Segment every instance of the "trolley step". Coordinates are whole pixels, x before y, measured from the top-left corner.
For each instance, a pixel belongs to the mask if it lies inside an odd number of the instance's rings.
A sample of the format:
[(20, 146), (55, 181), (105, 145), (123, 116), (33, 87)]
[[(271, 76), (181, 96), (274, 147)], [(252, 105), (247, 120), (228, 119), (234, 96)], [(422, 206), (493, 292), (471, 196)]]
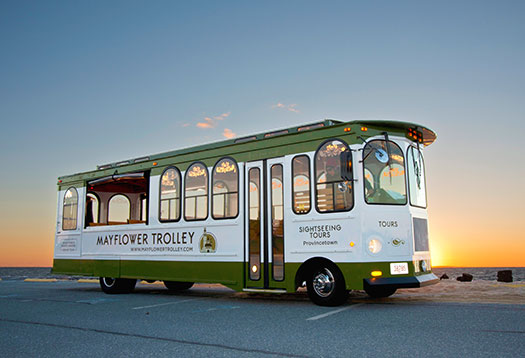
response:
[(280, 294), (288, 292), (284, 289), (271, 289), (253, 288), (245, 288), (244, 287), (243, 292), (263, 293), (273, 293)]

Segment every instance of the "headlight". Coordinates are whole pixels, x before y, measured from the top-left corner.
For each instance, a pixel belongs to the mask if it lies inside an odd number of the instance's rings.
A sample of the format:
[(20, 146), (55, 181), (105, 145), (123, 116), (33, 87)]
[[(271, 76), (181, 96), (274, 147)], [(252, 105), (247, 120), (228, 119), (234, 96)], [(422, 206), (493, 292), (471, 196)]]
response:
[(380, 252), (382, 248), (382, 245), (380, 240), (376, 239), (373, 239), (369, 241), (368, 246), (369, 251), (373, 254), (376, 254)]
[(421, 270), (424, 272), (428, 271), (427, 270), (427, 264), (426, 260), (422, 260), (421, 263)]

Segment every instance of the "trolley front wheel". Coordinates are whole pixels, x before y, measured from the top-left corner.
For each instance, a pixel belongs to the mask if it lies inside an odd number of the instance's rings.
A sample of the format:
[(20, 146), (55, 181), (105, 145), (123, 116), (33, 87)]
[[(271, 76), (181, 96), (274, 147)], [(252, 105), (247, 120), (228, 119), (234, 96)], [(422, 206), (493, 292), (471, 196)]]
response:
[(167, 289), (171, 291), (183, 291), (188, 289), (192, 287), (194, 283), (192, 282), (188, 282), (168, 281), (163, 281)]
[(307, 284), (307, 292), (311, 301), (316, 304), (322, 306), (338, 306), (345, 302), (348, 296), (345, 285), (344, 277), (335, 265), (325, 264), (326, 265), (321, 265), (312, 270), (306, 282)]

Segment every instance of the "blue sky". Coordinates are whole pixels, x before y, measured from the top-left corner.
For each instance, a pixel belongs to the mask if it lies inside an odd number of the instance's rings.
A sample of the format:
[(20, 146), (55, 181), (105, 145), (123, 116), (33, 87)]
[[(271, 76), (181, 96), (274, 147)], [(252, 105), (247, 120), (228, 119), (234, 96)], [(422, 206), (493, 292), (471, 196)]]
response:
[[(518, 1), (384, 1), (362, 2), (340, 1), (197, 1), (193, 2), (157, 1), (1, 1), (0, 6), (0, 166), (2, 170), (1, 213), (5, 226), (0, 242), (20, 236), (19, 226), (25, 216), (38, 217), (32, 230), (41, 232), (43, 247), (51, 246), (56, 208), (56, 178), (61, 175), (93, 169), (96, 165), (221, 139), (225, 130), (241, 135), (330, 118), (341, 119), (397, 119), (424, 124), (438, 132), (438, 140), (427, 152), (428, 181), (432, 232), (448, 221), (450, 232), (440, 234), (445, 245), (452, 232), (459, 237), (469, 234), (468, 228), (509, 227), (524, 213), (525, 189), (519, 185), (502, 196), (496, 184), (502, 177), (516, 183), (523, 180), (525, 170), (518, 164), (525, 153), (520, 140), (524, 131), (525, 104), (525, 3)], [(520, 241), (525, 236), (516, 231), (511, 236)], [(197, 123), (213, 123), (213, 128), (198, 127)], [(453, 220), (446, 220), (452, 209)]]

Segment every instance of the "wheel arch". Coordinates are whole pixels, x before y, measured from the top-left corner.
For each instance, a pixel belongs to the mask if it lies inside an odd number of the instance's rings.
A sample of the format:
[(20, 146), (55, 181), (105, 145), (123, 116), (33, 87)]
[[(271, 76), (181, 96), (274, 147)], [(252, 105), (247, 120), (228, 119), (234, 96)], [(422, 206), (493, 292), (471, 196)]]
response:
[(296, 291), (299, 287), (301, 287), (303, 282), (307, 280), (308, 276), (314, 268), (324, 265), (331, 266), (339, 271), (344, 281), (344, 276), (341, 270), (336, 263), (324, 257), (313, 257), (302, 263), (297, 271), (295, 277), (295, 287)]

